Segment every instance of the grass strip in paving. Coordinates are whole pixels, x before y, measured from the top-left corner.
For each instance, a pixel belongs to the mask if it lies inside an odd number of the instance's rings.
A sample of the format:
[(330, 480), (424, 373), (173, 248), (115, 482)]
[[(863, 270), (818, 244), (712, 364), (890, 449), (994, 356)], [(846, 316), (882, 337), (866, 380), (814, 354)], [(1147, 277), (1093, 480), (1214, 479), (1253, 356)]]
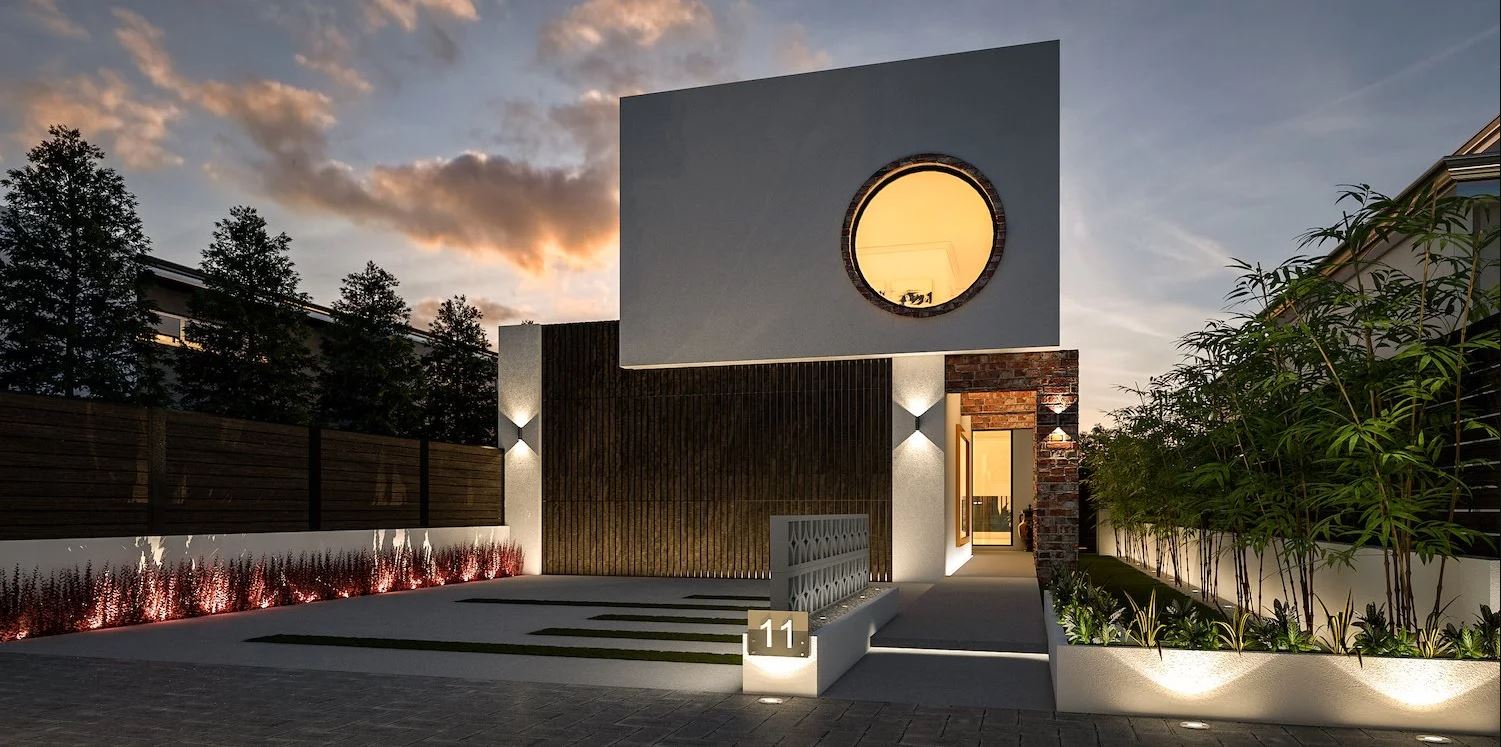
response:
[(687, 599), (720, 600), (732, 600), (755, 601), (770, 603), (770, 596), (759, 596), (751, 595), (747, 596), (735, 595), (691, 594), (683, 597)]
[(417, 651), (427, 651), (578, 658), (737, 665), (742, 663), (740, 654), (625, 649), (453, 641), (289, 634), (279, 634), (248, 639), (247, 642)]
[(766, 609), (757, 607), (671, 603), (639, 603), (633, 602), (533, 599), (501, 598), (486, 598), (480, 597), (455, 600), (464, 603), (534, 605), (649, 609), (701, 610), (714, 611), (731, 611), (744, 612), (748, 609)]
[(654, 615), (646, 615), (607, 613), (590, 617), (589, 620), (658, 623), (672, 623), (718, 625), (730, 625), (743, 626), (747, 624), (747, 618), (730, 618)]
[(562, 636), (600, 638), (677, 641), (723, 643), (740, 643), (741, 635), (684, 632), (607, 629), (553, 627), (534, 631), (530, 635)]

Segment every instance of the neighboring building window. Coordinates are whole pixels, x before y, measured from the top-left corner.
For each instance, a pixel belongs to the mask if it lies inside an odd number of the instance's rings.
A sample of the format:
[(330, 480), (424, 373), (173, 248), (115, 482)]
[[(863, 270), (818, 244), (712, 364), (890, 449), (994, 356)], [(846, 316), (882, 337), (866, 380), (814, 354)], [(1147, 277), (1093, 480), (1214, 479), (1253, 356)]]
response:
[(1004, 215), (994, 187), (976, 168), (958, 159), (941, 155), (923, 155), (902, 159), (881, 169), (858, 191), (847, 215), (843, 237), (845, 265), (860, 292), (877, 305), (899, 314), (929, 316), (949, 311), (965, 302), (982, 288), (998, 266), (1004, 242)]
[(155, 326), (155, 339), (158, 343), (168, 345), (193, 347), (197, 345), (190, 340), (187, 333), (191, 323), (187, 318), (157, 310), (156, 313), (158, 317), (158, 321)]

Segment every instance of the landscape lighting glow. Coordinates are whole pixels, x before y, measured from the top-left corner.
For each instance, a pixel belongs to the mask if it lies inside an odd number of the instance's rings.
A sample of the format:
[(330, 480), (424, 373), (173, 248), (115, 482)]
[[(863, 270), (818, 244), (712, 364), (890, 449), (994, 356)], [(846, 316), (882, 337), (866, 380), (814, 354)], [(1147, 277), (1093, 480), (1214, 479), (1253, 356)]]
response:
[(1424, 743), (1439, 744), (1449, 744), (1453, 743), (1453, 740), (1447, 737), (1436, 735), (1421, 734), (1416, 737), (1416, 741)]
[(758, 702), (763, 704), (774, 705), (785, 703), (785, 698), (770, 696), (758, 698)]
[(1195, 730), (1207, 730), (1211, 727), (1206, 723), (1201, 721), (1194, 721), (1183, 721), (1179, 723), (1179, 726), (1186, 729)]

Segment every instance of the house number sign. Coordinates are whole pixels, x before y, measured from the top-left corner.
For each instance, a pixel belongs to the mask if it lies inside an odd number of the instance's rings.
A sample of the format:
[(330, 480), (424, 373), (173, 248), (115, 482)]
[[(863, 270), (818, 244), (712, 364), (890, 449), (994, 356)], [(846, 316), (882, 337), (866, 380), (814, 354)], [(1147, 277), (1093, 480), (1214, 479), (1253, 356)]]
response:
[(764, 656), (809, 657), (810, 647), (808, 613), (798, 611), (748, 610), (747, 651), (749, 655)]

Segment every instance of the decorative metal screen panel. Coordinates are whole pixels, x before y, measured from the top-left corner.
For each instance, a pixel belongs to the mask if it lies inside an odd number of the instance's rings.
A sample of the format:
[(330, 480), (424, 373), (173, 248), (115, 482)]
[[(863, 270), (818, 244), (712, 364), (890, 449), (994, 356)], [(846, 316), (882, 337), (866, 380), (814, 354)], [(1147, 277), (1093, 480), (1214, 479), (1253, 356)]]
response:
[(870, 575), (870, 533), (868, 516), (859, 514), (771, 517), (771, 545), (772, 569), (771, 609), (814, 612), (855, 594), (867, 587)]

